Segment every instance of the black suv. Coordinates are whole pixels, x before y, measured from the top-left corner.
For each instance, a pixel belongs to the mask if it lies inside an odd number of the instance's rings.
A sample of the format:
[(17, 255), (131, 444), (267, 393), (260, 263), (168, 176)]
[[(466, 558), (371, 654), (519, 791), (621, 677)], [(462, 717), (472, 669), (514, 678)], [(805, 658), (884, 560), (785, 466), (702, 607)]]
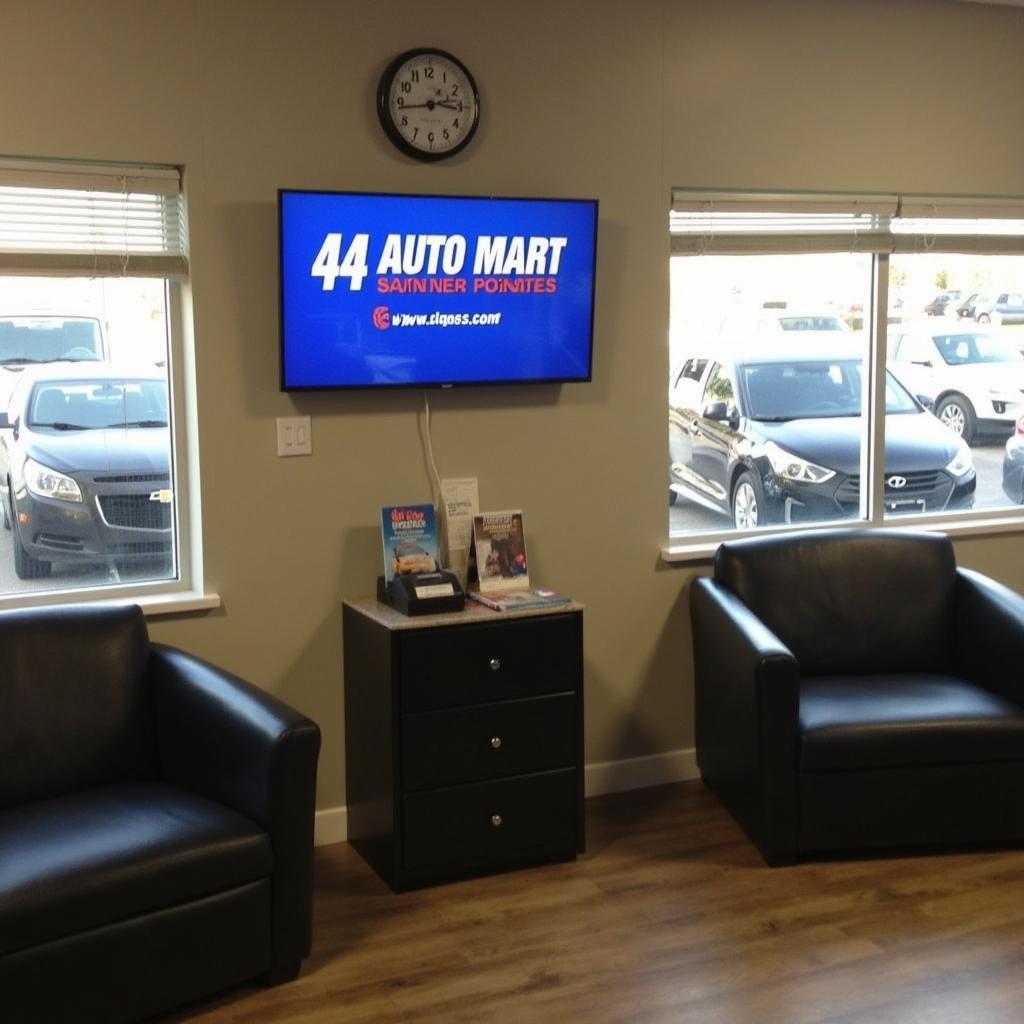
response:
[[(808, 523), (859, 516), (862, 380), (863, 359), (857, 348), (765, 350), (761, 347), (726, 357), (687, 360), (673, 378), (670, 396), (670, 501), (680, 495), (729, 515), (739, 530), (774, 523)], [(886, 377), (885, 499), (887, 512), (919, 512), (972, 507), (977, 477), (968, 447), (887, 372)]]

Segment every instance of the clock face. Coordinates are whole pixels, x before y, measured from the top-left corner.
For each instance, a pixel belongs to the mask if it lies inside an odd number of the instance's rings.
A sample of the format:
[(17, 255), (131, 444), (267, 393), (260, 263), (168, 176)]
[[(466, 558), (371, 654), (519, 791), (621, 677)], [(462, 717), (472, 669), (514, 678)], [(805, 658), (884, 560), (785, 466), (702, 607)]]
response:
[(405, 153), (423, 160), (437, 160), (454, 154), (466, 146), (475, 132), (479, 116), (479, 98), (472, 75), (455, 57), (442, 51), (421, 48), (401, 54), (389, 66), (382, 77), (378, 91), (378, 111), (383, 128), (395, 145)]

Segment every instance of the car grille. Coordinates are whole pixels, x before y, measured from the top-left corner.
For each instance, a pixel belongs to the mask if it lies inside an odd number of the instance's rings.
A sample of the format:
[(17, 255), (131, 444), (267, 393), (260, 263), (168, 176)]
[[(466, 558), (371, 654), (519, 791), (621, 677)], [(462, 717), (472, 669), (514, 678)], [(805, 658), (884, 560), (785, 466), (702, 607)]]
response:
[[(899, 474), (892, 472), (886, 472), (885, 502), (916, 501), (924, 501), (928, 510), (943, 508), (948, 500), (953, 488), (953, 483), (950, 477), (941, 471), (922, 471)], [(860, 476), (854, 476), (847, 479), (838, 489), (835, 496), (837, 501), (846, 511), (855, 512), (859, 506), (860, 490)], [(904, 487), (893, 488), (888, 482), (888, 477), (901, 476), (907, 481)]]
[(167, 556), (172, 550), (171, 540), (150, 542), (117, 544), (106, 545), (106, 553), (111, 557), (121, 557), (134, 556), (138, 557), (157, 556)]
[(172, 524), (172, 504), (151, 501), (148, 494), (138, 495), (99, 495), (98, 500), (103, 517), (110, 526), (123, 528), (157, 530), (169, 530)]
[(170, 476), (166, 473), (149, 474), (109, 475), (98, 475), (91, 478), (97, 483), (170, 483)]

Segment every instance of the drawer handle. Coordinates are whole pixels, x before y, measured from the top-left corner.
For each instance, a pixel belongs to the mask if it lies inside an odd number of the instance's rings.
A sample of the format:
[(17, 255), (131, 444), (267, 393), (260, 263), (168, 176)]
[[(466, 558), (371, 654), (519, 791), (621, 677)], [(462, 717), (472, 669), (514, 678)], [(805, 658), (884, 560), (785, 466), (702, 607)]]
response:
[(502, 747), (502, 739), (497, 736), (491, 738), (490, 743), (491, 748), (496, 751)]
[(501, 667), (501, 663), (500, 659), (496, 658), (491, 658), (489, 662), (489, 666), (492, 671), (498, 671)]
[(497, 828), (503, 824), (503, 820), (500, 814), (495, 814), (491, 816), (490, 820), (492, 827)]

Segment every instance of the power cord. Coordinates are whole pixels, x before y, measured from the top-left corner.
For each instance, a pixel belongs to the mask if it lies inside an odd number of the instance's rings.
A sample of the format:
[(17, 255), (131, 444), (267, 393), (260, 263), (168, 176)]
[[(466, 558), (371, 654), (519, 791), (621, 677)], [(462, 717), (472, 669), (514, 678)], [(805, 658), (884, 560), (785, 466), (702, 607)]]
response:
[(432, 492), (432, 502), (436, 507), (440, 504), (441, 486), (441, 479), (435, 461), (432, 444), (431, 427), (431, 414), (428, 393), (424, 388), (423, 392), (425, 417), (425, 428), (422, 434), (429, 468), (433, 475)]

